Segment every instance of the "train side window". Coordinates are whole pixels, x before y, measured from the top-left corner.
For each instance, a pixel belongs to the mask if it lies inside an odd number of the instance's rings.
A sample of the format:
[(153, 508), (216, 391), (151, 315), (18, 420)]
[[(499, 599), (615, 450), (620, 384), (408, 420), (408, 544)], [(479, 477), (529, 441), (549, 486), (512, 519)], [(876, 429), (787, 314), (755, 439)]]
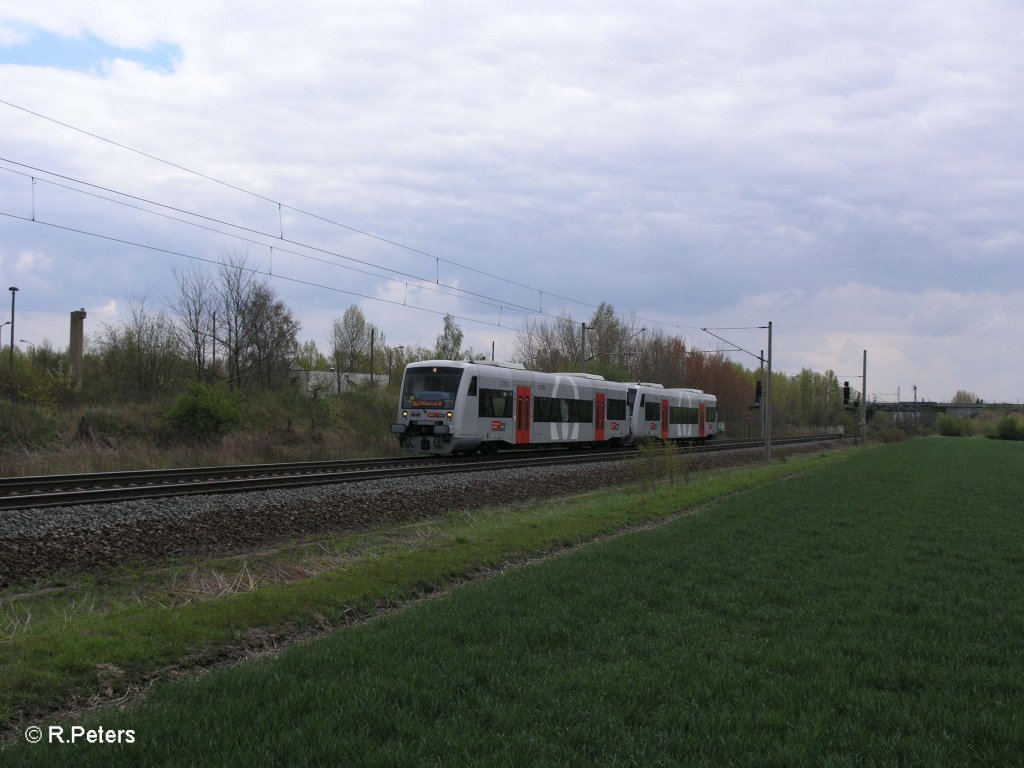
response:
[(648, 403), (644, 406), (645, 410), (645, 420), (650, 421), (659, 421), (661, 417), (660, 410), (660, 404), (656, 401)]
[(626, 401), (617, 399), (608, 399), (606, 402), (606, 418), (609, 420), (624, 420), (626, 417)]
[(593, 403), (589, 401), (563, 398), (552, 398), (537, 396), (534, 399), (534, 422), (539, 423), (588, 423), (593, 421)]
[(477, 377), (473, 376), (470, 381), (469, 388), (467, 394), (469, 396), (477, 396)]
[(514, 397), (512, 390), (497, 390), (480, 388), (479, 393), (478, 416), (486, 418), (512, 418)]
[(674, 406), (670, 408), (670, 424), (698, 424), (699, 409), (687, 407), (678, 407)]
[(588, 400), (579, 400), (571, 399), (566, 401), (568, 404), (568, 421), (574, 423), (589, 423), (593, 421), (593, 402)]

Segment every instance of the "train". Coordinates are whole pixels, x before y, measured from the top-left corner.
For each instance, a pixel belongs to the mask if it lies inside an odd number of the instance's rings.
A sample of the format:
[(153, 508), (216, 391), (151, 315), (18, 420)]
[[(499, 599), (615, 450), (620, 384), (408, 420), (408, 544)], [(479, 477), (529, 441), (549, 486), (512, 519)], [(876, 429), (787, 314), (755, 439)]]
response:
[(520, 364), (482, 361), (427, 360), (407, 365), (403, 378), (396, 419), (390, 427), (405, 451), (437, 455), (470, 454), (539, 446), (610, 446), (635, 444), (649, 437), (669, 441), (699, 441), (711, 439), (725, 428), (717, 419), (717, 396), (695, 389), (668, 388), (656, 383), (607, 381), (601, 376), (584, 373), (544, 373), (530, 371)]

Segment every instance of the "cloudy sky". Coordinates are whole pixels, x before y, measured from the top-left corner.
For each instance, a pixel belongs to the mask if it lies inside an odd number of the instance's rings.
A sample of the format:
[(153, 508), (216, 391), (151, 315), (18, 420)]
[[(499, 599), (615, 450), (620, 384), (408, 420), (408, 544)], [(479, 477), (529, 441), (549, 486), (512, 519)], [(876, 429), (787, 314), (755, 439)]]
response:
[(989, 401), (1024, 401), (1024, 5), (1014, 0), (874, 2), (435, 2), (231, 3), (183, 0), (152, 7), (130, 1), (1, 0), (0, 5), (0, 288), (18, 285), (16, 339), (67, 347), (69, 311), (85, 307), (88, 332), (118, 321), (134, 297), (159, 307), (175, 293), (174, 272), (243, 251), (302, 321), (302, 336), (326, 349), (329, 324), (355, 302), (393, 345), (433, 345), (446, 311), (456, 315), (472, 348), (511, 357), (516, 328), (535, 310), (587, 320), (601, 300), (703, 350), (723, 347), (703, 326), (755, 352), (767, 346), (764, 324), (773, 321), (776, 369), (832, 369), (855, 385), (867, 349), (869, 395), (944, 400), (964, 388)]

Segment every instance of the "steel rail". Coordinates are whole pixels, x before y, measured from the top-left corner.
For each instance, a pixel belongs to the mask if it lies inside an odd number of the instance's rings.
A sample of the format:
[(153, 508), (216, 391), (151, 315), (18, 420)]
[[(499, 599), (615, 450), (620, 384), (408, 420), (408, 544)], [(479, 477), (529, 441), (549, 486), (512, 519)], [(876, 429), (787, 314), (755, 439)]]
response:
[(434, 457), (404, 457), (400, 458), (389, 458), (276, 463), (116, 471), (73, 474), (27, 476), (0, 478), (0, 494), (36, 490), (51, 491), (60, 488), (93, 488), (142, 484), (170, 483), (190, 480), (254, 476), (262, 474), (280, 474), (328, 472), (350, 468), (357, 469), (368, 467), (399, 466), (403, 464), (434, 460)]
[[(428, 456), (385, 459), (305, 462), (93, 473), (15, 478), (0, 478), (0, 510), (29, 509), (188, 495), (250, 492), (270, 489), (377, 480), (390, 478), (622, 460), (636, 454), (636, 449), (561, 448), (554, 450), (535, 450), (482, 457), (436, 457)], [(697, 453), (755, 448), (762, 444), (757, 439), (725, 443), (704, 443), (683, 449)], [(820, 441), (838, 437), (830, 435), (780, 440), (776, 444)]]

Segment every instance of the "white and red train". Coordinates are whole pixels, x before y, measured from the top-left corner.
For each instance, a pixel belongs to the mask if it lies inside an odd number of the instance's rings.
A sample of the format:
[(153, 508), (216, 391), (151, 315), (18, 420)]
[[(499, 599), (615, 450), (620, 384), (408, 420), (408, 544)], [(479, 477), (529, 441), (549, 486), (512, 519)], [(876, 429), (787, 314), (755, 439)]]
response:
[(524, 446), (630, 444), (650, 437), (676, 441), (693, 441), (713, 438), (722, 428), (717, 419), (717, 397), (694, 389), (668, 389), (659, 384), (612, 382), (591, 374), (531, 372), (519, 364), (434, 360), (412, 363), (405, 369), (396, 422), (390, 426), (405, 450), (434, 454), (485, 452)]

